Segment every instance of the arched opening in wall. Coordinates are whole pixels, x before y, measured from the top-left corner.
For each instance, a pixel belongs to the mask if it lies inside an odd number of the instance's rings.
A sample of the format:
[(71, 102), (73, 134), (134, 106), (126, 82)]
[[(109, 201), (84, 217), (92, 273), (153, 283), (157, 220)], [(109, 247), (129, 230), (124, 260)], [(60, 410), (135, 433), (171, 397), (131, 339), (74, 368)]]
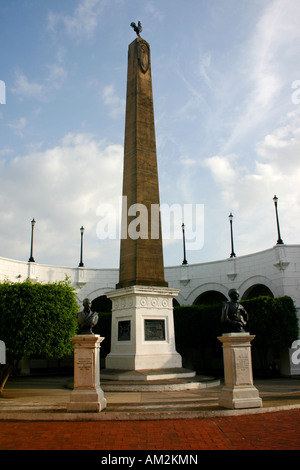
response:
[(98, 297), (92, 301), (92, 310), (99, 313), (99, 312), (103, 313), (107, 312), (111, 312), (112, 308), (112, 301), (105, 296), (107, 295), (103, 295)]
[(212, 305), (214, 304), (229, 300), (223, 294), (218, 291), (212, 290), (203, 293), (197, 297), (193, 303), (195, 305)]
[(112, 307), (112, 301), (105, 296), (107, 295), (103, 295), (96, 298), (92, 301), (92, 311), (97, 312), (99, 315), (98, 322), (93, 329), (93, 334), (98, 334), (102, 337), (104, 337), (104, 340), (101, 344), (101, 352), (100, 356), (101, 364), (101, 368), (105, 368), (105, 358), (110, 351), (111, 347), (111, 321), (112, 313), (111, 315)]
[(243, 296), (243, 299), (246, 300), (262, 296), (266, 296), (269, 297), (274, 298), (274, 296), (270, 289), (266, 286), (262, 284), (257, 284), (252, 286), (246, 290)]

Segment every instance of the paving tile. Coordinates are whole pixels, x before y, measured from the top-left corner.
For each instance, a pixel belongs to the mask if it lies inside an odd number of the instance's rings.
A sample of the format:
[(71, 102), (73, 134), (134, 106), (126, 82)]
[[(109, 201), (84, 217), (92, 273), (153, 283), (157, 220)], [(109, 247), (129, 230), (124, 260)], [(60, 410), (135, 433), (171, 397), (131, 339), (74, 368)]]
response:
[[(103, 414), (104, 419), (91, 421), (87, 415), (83, 421), (45, 420), (40, 419), (33, 422), (35, 406), (62, 406), (69, 398), (70, 390), (63, 388), (63, 380), (58, 380), (54, 383), (50, 380), (30, 382), (31, 386), (24, 386), (24, 380), (12, 382), (12, 387), (5, 390), (4, 397), (0, 399), (0, 408), (15, 409), (15, 421), (0, 421), (0, 450), (95, 450), (112, 451), (138, 450), (149, 451), (172, 450), (176, 451), (221, 450), (300, 450), (300, 407), (278, 411), (262, 410), (258, 413), (227, 416), (218, 416), (210, 412), (201, 418), (195, 418), (185, 412), (183, 419), (176, 419), (178, 409), (167, 419), (160, 420), (160, 406), (165, 407), (189, 406), (204, 407), (208, 409), (217, 399), (218, 390), (151, 393), (111, 393), (107, 395), (111, 402), (119, 403), (122, 408), (126, 408), (126, 402), (133, 410), (145, 408), (153, 402), (156, 408), (155, 419), (143, 416), (139, 419), (109, 420), (109, 412)], [(269, 407), (268, 395), (274, 404), (299, 403), (299, 379), (262, 382), (257, 385), (263, 394), (264, 407)], [(26, 421), (19, 419), (17, 405), (26, 408), (29, 416), (32, 410), (32, 417)]]
[(0, 428), (0, 450), (18, 450), (22, 449), (31, 450), (87, 450), (91, 449), (100, 450), (233, 450), (277, 449), (282, 450), (300, 450), (300, 410), (293, 410), (257, 415), (200, 419), (156, 421), (90, 422), (2, 422)]

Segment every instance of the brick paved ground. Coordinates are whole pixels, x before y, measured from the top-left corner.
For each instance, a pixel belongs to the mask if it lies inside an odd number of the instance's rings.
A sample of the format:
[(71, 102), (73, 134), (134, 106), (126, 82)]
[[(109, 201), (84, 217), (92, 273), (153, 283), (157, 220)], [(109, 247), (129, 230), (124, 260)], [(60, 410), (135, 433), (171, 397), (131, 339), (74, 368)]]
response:
[(0, 422), (0, 450), (136, 450), (239, 450), (270, 450), (274, 449), (283, 450), (300, 450), (300, 409), (286, 411), (240, 416), (224, 417), (205, 419), (150, 421), (51, 422)]

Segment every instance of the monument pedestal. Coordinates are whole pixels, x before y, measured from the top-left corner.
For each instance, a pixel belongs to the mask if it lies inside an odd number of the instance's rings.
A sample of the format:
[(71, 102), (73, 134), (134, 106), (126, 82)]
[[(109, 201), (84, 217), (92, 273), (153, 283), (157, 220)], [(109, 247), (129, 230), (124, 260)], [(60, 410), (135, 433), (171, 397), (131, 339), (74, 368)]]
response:
[(71, 394), (70, 402), (67, 408), (67, 412), (99, 412), (106, 408), (106, 400), (100, 385), (100, 343), (105, 339), (97, 335), (87, 334), (89, 335), (78, 335), (70, 339), (74, 344), (74, 388)]
[(178, 294), (178, 290), (162, 287), (132, 286), (115, 290), (106, 294), (112, 301), (112, 320), (111, 351), (106, 358), (105, 369), (132, 370), (182, 368), (182, 358), (175, 350), (175, 340), (173, 314), (173, 298)]
[(253, 384), (252, 362), (251, 355), (251, 342), (255, 336), (248, 333), (229, 333), (217, 338), (222, 342), (223, 350), (225, 385), (221, 391), (219, 401), (219, 405), (223, 407), (232, 409), (253, 408), (262, 407), (262, 401), (257, 390)]

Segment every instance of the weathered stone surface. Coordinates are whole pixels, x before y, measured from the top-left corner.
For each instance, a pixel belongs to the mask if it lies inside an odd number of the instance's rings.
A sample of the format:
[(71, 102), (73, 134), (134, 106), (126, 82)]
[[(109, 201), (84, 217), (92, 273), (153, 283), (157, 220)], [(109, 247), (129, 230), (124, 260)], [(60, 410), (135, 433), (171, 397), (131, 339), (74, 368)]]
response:
[[(162, 287), (131, 286), (126, 288), (115, 290), (106, 294), (112, 301), (112, 321), (111, 352), (106, 356), (105, 367), (109, 369), (132, 370), (178, 368), (182, 368), (182, 358), (176, 351), (173, 312), (173, 299), (179, 292), (173, 289)], [(147, 321), (159, 322), (163, 329), (156, 337), (151, 337)], [(126, 337), (120, 339), (120, 324), (126, 323), (131, 325)]]
[(245, 332), (243, 333), (227, 333), (218, 338), (223, 344), (224, 372), (225, 386), (222, 388), (219, 400), (219, 405), (225, 408), (233, 409), (254, 408), (262, 407), (262, 401), (256, 388), (253, 384), (252, 359), (251, 356), (251, 341), (256, 337)]
[(106, 408), (106, 400), (103, 392), (100, 386), (100, 343), (105, 339), (97, 335), (78, 335), (71, 339), (74, 345), (74, 388), (71, 394), (70, 401), (67, 408), (68, 412), (99, 412)]
[[(127, 95), (124, 156), (123, 183), (123, 194), (127, 199), (127, 208), (125, 198), (123, 202), (122, 235), (120, 253), (120, 270), (118, 288), (122, 288), (135, 285), (156, 286), (167, 286), (164, 276), (163, 258), (160, 215), (151, 217), (151, 206), (160, 204), (159, 193), (153, 102), (151, 70), (150, 48), (147, 42), (139, 37), (129, 45), (128, 57)], [(149, 227), (145, 238), (132, 239), (128, 233), (128, 228), (131, 222), (136, 219), (137, 215), (141, 217), (141, 222)], [(147, 209), (145, 216), (138, 213), (134, 215), (128, 215), (128, 209), (135, 204), (141, 204)], [(151, 228), (158, 234), (155, 239), (151, 234)]]

